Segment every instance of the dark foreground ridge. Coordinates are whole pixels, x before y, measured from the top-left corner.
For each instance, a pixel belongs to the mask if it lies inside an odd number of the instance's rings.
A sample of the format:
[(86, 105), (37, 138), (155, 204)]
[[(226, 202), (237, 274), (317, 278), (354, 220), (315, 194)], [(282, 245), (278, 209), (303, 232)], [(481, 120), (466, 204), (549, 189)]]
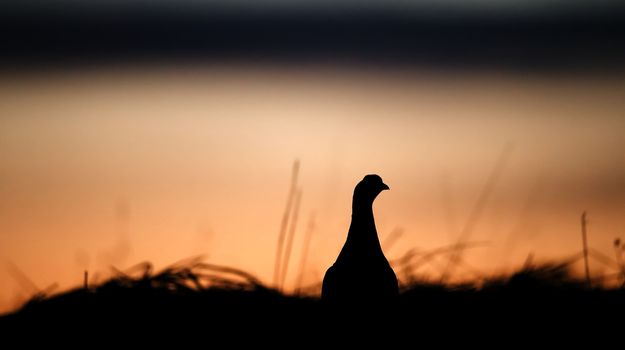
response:
[(316, 296), (306, 296), (320, 286), (314, 286), (308, 291), (304, 290), (298, 295), (286, 295), (266, 286), (249, 274), (233, 269), (207, 264), (195, 260), (153, 273), (150, 264), (143, 264), (129, 272), (122, 273), (101, 284), (72, 290), (62, 294), (51, 296), (39, 295), (15, 312), (0, 318), (0, 329), (36, 330), (42, 328), (58, 328), (68, 334), (77, 329), (107, 327), (123, 330), (139, 327), (190, 328), (199, 327), (216, 332), (276, 331), (324, 335), (360, 324), (372, 328), (391, 331), (427, 332), (428, 328), (440, 332), (492, 332), (496, 330), (507, 332), (528, 331), (524, 336), (559, 336), (556, 329), (565, 329), (567, 334), (575, 330), (583, 331), (584, 336), (609, 333), (611, 329), (618, 329), (622, 323), (617, 319), (625, 314), (625, 289), (588, 288), (584, 282), (571, 277), (568, 264), (549, 264), (525, 268), (510, 276), (487, 279), (478, 284), (450, 286), (415, 281), (409, 285), (404, 285), (396, 302), (379, 306), (366, 303), (346, 306), (325, 304)]

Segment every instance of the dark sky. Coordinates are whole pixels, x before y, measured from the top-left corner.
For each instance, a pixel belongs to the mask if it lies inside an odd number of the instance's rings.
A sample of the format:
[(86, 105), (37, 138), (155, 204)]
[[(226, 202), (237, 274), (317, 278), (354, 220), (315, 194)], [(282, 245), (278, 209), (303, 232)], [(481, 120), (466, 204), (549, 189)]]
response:
[(225, 6), (243, 8), (266, 7), (280, 7), (284, 8), (307, 7), (344, 8), (342, 7), (359, 8), (367, 7), (372, 8), (411, 8), (418, 9), (425, 8), (444, 7), (464, 9), (468, 11), (478, 11), (484, 9), (492, 9), (506, 11), (510, 10), (541, 11), (561, 10), (574, 7), (579, 8), (609, 8), (622, 7), (622, 2), (618, 0), (471, 0), (467, 1), (459, 0), (368, 0), (228, 0), (183, 0), (179, 1), (167, 0), (139, 0), (115, 1), (93, 0), (83, 1), (61, 0), (47, 0), (43, 1), (25, 0), (6, 0), (3, 4), (15, 6), (22, 5), (26, 3), (37, 4), (37, 6), (52, 5), (75, 6), (82, 5), (93, 6), (97, 5), (112, 6), (126, 6), (130, 4), (139, 4), (145, 6), (171, 4), (210, 7)]
[(328, 2), (267, 0), (259, 2), (158, 1), (104, 2), (94, 0), (81, 2), (63, 1), (33, 2), (25, 1), (4, 3), (0, 24), (3, 40), (1, 64), (5, 66), (32, 64), (38, 65), (128, 61), (179, 60), (199, 59), (205, 61), (238, 60), (279, 63), (309, 61), (323, 62), (333, 60), (382, 64), (434, 65), (452, 67), (500, 67), (530, 69), (609, 69), (621, 66), (625, 53), (624, 6), (618, 1), (484, 1), (369, 1), (364, 3), (353, 1)]

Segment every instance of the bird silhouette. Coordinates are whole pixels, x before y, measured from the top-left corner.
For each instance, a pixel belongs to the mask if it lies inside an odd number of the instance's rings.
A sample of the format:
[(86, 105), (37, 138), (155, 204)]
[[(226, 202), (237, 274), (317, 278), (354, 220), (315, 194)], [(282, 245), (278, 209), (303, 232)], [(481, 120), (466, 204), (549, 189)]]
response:
[(336, 261), (327, 271), (324, 277), (322, 288), (322, 299), (329, 302), (348, 303), (359, 301), (375, 302), (393, 300), (398, 294), (398, 284), (396, 276), (381, 248), (375, 224), (372, 205), (376, 197), (384, 190), (390, 190), (379, 175), (367, 175), (356, 185), (353, 196), (352, 209), (352, 218), (346, 241)]

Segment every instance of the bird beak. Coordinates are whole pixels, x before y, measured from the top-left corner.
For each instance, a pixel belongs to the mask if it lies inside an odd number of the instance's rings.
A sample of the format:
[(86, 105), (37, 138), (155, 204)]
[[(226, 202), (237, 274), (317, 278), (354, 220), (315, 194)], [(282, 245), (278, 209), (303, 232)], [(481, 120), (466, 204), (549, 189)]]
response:
[(382, 190), (390, 190), (389, 186), (383, 183), (382, 186)]

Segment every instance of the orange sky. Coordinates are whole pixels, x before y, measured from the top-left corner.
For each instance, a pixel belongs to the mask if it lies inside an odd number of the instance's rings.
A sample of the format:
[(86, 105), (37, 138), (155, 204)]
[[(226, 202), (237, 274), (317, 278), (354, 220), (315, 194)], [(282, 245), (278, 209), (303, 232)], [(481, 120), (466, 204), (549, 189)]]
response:
[(381, 71), (329, 68), (288, 69), (217, 65), (204, 68), (160, 68), (89, 70), (62, 73), (0, 76), (0, 283), (0, 311), (5, 310), (32, 291), (15, 277), (15, 266), (42, 289), (56, 282), (63, 288), (80, 283), (83, 270), (105, 271), (110, 264), (124, 268), (148, 259), (158, 268), (195, 254), (205, 254), (210, 262), (239, 267), (271, 282), (276, 242), (294, 160), (301, 160), (300, 183), (303, 195), (287, 288), (294, 287), (304, 231), (312, 216), (315, 224), (304, 284), (318, 282), (344, 242), (350, 218), (350, 204), (353, 187), (366, 173), (378, 173), (391, 188), (374, 203), (377, 225), (382, 241), (395, 229), (403, 234), (386, 253), (391, 260), (413, 247), (430, 249), (450, 243), (457, 236), (506, 143), (514, 146), (470, 239), (489, 243), (465, 256), (471, 265), (487, 273), (520, 265), (531, 251), (537, 259), (570, 255), (580, 249), (579, 214), (589, 210), (589, 244), (612, 257), (612, 239), (625, 236), (625, 82), (621, 77), (574, 76), (484, 72)]

